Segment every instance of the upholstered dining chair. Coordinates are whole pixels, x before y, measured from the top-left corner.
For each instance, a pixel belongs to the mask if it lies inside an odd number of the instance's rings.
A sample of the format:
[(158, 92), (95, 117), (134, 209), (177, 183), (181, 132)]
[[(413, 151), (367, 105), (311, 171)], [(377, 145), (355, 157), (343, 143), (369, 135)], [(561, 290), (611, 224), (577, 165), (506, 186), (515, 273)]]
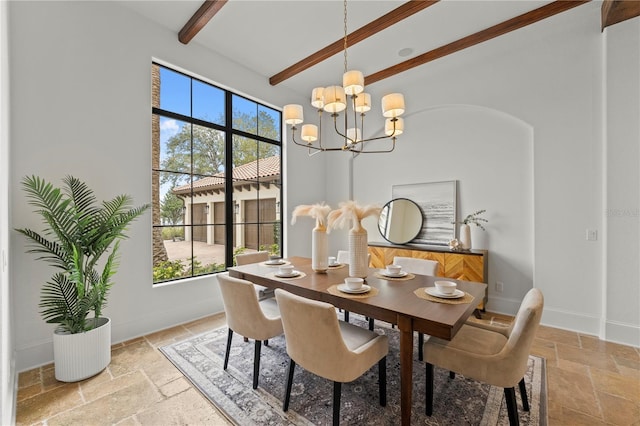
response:
[(433, 383), (434, 365), (449, 370), (452, 378), (458, 373), (475, 380), (504, 388), (510, 425), (519, 425), (517, 405), (514, 386), (518, 383), (524, 411), (529, 411), (529, 407), (524, 378), (524, 374), (527, 369), (529, 353), (541, 318), (544, 302), (542, 292), (534, 288), (526, 294), (512, 323), (508, 328), (500, 327), (463, 325), (451, 341), (430, 337), (424, 343), (424, 354), (426, 366), (426, 414), (430, 416), (433, 410)]
[[(269, 251), (256, 251), (258, 252), (242, 253), (236, 255), (236, 265), (240, 266), (248, 264), (263, 262), (269, 260)], [(254, 284), (254, 287), (258, 295), (258, 299), (261, 300), (274, 296), (273, 289), (268, 288), (260, 285)]]
[[(416, 274), (431, 276), (437, 276), (439, 269), (439, 262), (434, 260), (398, 256), (394, 256), (393, 264), (400, 265), (404, 271)], [(418, 333), (418, 359), (423, 362), (423, 353), (424, 333)]]
[(283, 333), (283, 328), (277, 304), (273, 297), (259, 302), (253, 284), (249, 281), (231, 277), (225, 274), (219, 274), (217, 278), (220, 286), (228, 327), (228, 335), (223, 369), (227, 369), (232, 341), (234, 331), (246, 338), (255, 339), (253, 381), (253, 388), (256, 389), (258, 385), (261, 345), (263, 341), (268, 345), (268, 340)]
[(355, 380), (377, 363), (379, 371), (379, 399), (382, 406), (386, 406), (386, 356), (388, 352), (388, 337), (339, 320), (335, 314), (335, 307), (328, 303), (307, 299), (293, 294), (281, 289), (276, 289), (275, 294), (280, 309), (285, 336), (286, 350), (290, 358), (288, 370), (283, 410), (288, 410), (295, 367), (296, 363), (309, 372), (334, 382), (333, 391), (333, 425), (339, 425), (340, 410), (341, 384)]

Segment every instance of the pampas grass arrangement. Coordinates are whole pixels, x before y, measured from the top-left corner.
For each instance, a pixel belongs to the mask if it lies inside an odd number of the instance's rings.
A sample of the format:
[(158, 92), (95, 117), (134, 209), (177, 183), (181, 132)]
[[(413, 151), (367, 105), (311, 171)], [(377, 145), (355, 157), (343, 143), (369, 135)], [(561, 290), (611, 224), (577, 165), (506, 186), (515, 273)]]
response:
[(310, 205), (299, 205), (293, 210), (292, 215), (292, 225), (295, 224), (297, 218), (301, 216), (307, 216), (311, 217), (316, 220), (316, 228), (324, 230), (328, 229), (327, 228), (327, 218), (331, 210), (330, 206), (323, 203), (317, 203)]
[(363, 228), (361, 223), (364, 218), (371, 216), (379, 216), (382, 207), (375, 205), (368, 205), (360, 206), (355, 201), (351, 200), (339, 204), (339, 208), (330, 212), (328, 218), (328, 223), (329, 229), (342, 228), (346, 226), (351, 226), (349, 233), (349, 275), (353, 277), (358, 277), (365, 278), (368, 273), (368, 238), (366, 229)]
[(368, 205), (360, 206), (353, 199), (339, 204), (339, 208), (330, 212), (328, 216), (328, 223), (329, 229), (344, 228), (349, 225), (353, 231), (358, 232), (362, 229), (361, 221), (365, 218), (371, 216), (379, 216), (381, 211), (381, 207), (377, 205)]

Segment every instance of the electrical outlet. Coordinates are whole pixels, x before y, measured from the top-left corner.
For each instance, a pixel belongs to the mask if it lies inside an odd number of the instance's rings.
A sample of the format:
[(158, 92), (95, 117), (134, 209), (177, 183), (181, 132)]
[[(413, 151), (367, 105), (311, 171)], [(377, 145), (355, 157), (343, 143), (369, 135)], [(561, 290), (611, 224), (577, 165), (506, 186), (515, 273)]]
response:
[(504, 288), (504, 286), (503, 282), (497, 281), (495, 287), (497, 292), (503, 292)]
[(586, 232), (586, 240), (589, 241), (596, 241), (597, 239), (597, 230), (593, 229), (587, 229)]

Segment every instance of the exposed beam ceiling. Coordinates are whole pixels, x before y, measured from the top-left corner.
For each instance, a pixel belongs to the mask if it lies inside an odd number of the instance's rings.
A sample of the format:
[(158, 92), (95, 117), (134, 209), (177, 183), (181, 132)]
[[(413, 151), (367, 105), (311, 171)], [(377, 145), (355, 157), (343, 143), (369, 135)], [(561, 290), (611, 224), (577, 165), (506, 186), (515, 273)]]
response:
[(635, 17), (640, 16), (640, 1), (636, 0), (604, 0), (601, 9), (601, 29), (603, 30), (608, 26), (630, 19)]
[[(570, 9), (590, 1), (591, 0), (560, 0), (546, 5), (470, 35), (443, 46), (437, 48), (395, 65), (372, 74), (365, 77), (365, 86), (429, 62), (502, 35), (534, 23)], [(631, 1), (635, 3), (638, 1)]]
[(229, 0), (206, 0), (197, 11), (189, 20), (180, 31), (178, 37), (179, 41), (184, 44), (188, 44), (193, 38), (227, 2)]
[[(348, 46), (352, 46), (357, 43), (414, 14), (438, 2), (440, 0), (412, 0), (408, 2), (353, 32), (347, 35)], [(269, 78), (270, 85), (276, 85), (316, 64), (325, 60), (334, 55), (343, 51), (344, 47), (344, 39), (342, 38), (303, 59)]]

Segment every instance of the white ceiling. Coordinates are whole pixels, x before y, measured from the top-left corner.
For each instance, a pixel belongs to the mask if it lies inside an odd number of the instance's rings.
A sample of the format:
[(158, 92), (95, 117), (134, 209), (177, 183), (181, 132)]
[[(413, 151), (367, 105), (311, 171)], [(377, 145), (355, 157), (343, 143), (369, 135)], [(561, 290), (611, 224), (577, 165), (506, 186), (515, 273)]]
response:
[[(267, 79), (298, 61), (343, 37), (343, 3), (339, 0), (292, 0), (286, 1), (264, 0), (230, 0), (190, 42), (200, 44), (250, 68)], [(550, 0), (443, 0), (353, 46), (348, 49), (348, 69), (358, 69), (368, 75), (551, 2)], [(173, 31), (176, 35), (202, 4), (203, 0), (158, 1), (154, 0), (135, 1), (123, 0), (122, 4)], [(279, 84), (306, 96), (313, 87), (341, 83), (344, 57), (341, 53)], [(401, 0), (348, 0), (348, 32), (352, 32), (402, 4)], [(412, 49), (412, 54), (404, 57), (399, 55), (400, 50)], [(401, 73), (391, 78), (402, 78)]]

